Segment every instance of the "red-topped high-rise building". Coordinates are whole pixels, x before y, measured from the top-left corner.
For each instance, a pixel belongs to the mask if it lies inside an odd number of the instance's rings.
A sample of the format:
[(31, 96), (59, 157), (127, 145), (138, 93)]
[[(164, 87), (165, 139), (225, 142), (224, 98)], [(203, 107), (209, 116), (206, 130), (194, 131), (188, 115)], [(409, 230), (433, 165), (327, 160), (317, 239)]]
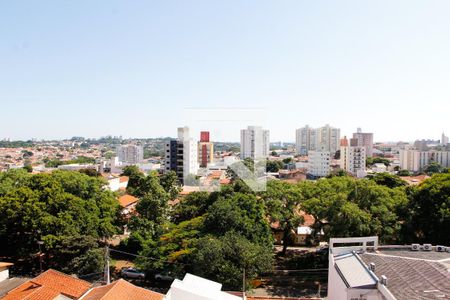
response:
[(210, 135), (209, 131), (201, 131), (200, 136), (200, 142), (210, 142)]
[(198, 162), (201, 168), (202, 167), (207, 167), (208, 163), (214, 162), (213, 161), (214, 154), (213, 147), (213, 143), (210, 142), (210, 135), (209, 131), (201, 131), (200, 136), (200, 141), (198, 145)]

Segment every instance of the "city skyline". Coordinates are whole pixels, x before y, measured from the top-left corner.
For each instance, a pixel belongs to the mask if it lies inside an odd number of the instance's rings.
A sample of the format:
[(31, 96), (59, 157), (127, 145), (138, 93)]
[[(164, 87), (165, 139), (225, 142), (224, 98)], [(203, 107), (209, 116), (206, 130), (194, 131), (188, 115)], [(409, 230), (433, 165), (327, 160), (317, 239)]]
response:
[[(313, 127), (328, 124), (340, 128), (343, 135), (349, 135), (359, 127), (368, 132), (373, 132), (375, 141), (409, 141), (426, 138), (439, 139), (440, 133), (450, 131), (446, 124), (450, 94), (449, 74), (450, 66), (450, 21), (447, 16), (450, 6), (448, 1), (437, 1), (431, 6), (427, 2), (391, 1), (366, 2), (346, 1), (333, 2), (261, 1), (211, 3), (207, 1), (183, 2), (158, 2), (136, 1), (131, 4), (108, 1), (67, 3), (47, 2), (4, 2), (0, 4), (0, 101), (3, 113), (0, 122), (0, 137), (17, 140), (67, 138), (74, 136), (98, 137), (110, 134), (128, 137), (147, 137), (170, 136), (174, 128), (187, 125), (195, 131), (209, 130), (218, 141), (239, 141), (239, 130), (249, 125), (257, 125), (269, 129), (273, 141), (295, 141), (295, 130), (307, 124)], [(189, 124), (189, 111), (192, 107), (205, 109), (256, 108), (264, 112), (265, 123), (212, 123), (206, 128)]]
[[(99, 136), (84, 136), (79, 134), (77, 135), (63, 137), (51, 138), (43, 138), (33, 137), (21, 139), (14, 139), (10, 137), (6, 137), (0, 136), (0, 140), (21, 141), (26, 141), (31, 140), (36, 141), (69, 140), (75, 137), (78, 137), (88, 139), (93, 139), (93, 140), (107, 137), (120, 138), (125, 140), (154, 139), (171, 139), (176, 138), (176, 135), (158, 136), (125, 136), (113, 134), (107, 134)], [(442, 144), (442, 135), (445, 134), (444, 136), (448, 139), (446, 132), (442, 132), (440, 136), (436, 135), (431, 135), (427, 137), (422, 138), (418, 138), (410, 140), (389, 140), (383, 141), (374, 139), (373, 143), (394, 143), (399, 142), (412, 143), (416, 141), (428, 140), (433, 141), (440, 141)], [(296, 134), (294, 130), (293, 138), (289, 140), (278, 140), (270, 139), (270, 143), (283, 143), (296, 144)], [(202, 132), (207, 131), (213, 133), (217, 133), (217, 131), (211, 131), (206, 128), (202, 128), (191, 131), (198, 136)], [(228, 140), (212, 139), (211, 142), (238, 143), (240, 143), (239, 139), (237, 140)], [(356, 133), (359, 128), (358, 128), (352, 132), (345, 133), (341, 133), (340, 138), (350, 137), (351, 135)], [(193, 135), (193, 139), (200, 141), (200, 139)], [(375, 137), (377, 132), (371, 132)], [(252, 126), (258, 126), (256, 125), (249, 125), (245, 127)], [(270, 127), (267, 131), (271, 132)], [(240, 130), (245, 128), (240, 129), (238, 134), (240, 134)], [(186, 127), (191, 128), (190, 125)], [(295, 130), (301, 129), (300, 127)], [(324, 125), (330, 125), (329, 123)]]

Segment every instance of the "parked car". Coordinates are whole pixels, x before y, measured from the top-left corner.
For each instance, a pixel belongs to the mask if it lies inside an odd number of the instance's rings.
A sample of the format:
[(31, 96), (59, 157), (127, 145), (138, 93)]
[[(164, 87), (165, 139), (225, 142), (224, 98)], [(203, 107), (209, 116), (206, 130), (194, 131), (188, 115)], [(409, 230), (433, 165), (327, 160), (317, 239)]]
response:
[(121, 276), (127, 278), (140, 279), (144, 279), (146, 274), (134, 268), (123, 268), (121, 271)]
[(166, 281), (173, 281), (174, 279), (174, 277), (169, 274), (158, 273), (160, 274), (155, 274), (155, 280)]

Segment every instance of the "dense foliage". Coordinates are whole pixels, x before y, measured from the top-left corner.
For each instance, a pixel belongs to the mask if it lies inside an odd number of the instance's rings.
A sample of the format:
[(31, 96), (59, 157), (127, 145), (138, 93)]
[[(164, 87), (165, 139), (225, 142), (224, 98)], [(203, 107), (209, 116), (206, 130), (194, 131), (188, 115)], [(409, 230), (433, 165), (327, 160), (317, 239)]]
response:
[(97, 241), (113, 235), (117, 230), (115, 223), (118, 210), (118, 205), (115, 195), (103, 188), (105, 183), (101, 178), (91, 177), (79, 172), (61, 171), (56, 171), (50, 174), (31, 175), (24, 170), (12, 170), (5, 173), (0, 173), (0, 245), (0, 255), (11, 257), (15, 259), (30, 259), (30, 256), (38, 252), (38, 241), (43, 241), (42, 247), (48, 258), (52, 257), (51, 264), (46, 265), (70, 272), (82, 273), (91, 271), (99, 267), (101, 258), (95, 250), (98, 246)]
[[(185, 272), (189, 272), (215, 280), (219, 281), (226, 287), (230, 289), (239, 289), (242, 284), (242, 275), (245, 268), (249, 281), (259, 273), (270, 269), (272, 260), (273, 239), (266, 217), (265, 205), (253, 193), (241, 193), (237, 184), (235, 189), (229, 188), (216, 193), (197, 192), (190, 194), (171, 210), (166, 218), (155, 218), (147, 213), (151, 211), (158, 216), (158, 205), (148, 206), (138, 205), (139, 216), (132, 223), (145, 221), (146, 226), (136, 227), (127, 243), (127, 247), (134, 245), (141, 255), (148, 258), (140, 258), (138, 262), (141, 267), (149, 273), (160, 272), (170, 272), (177, 275), (181, 275)], [(159, 198), (168, 199), (170, 192), (162, 188), (162, 178), (154, 177), (155, 184), (151, 185), (150, 194), (159, 194)], [(146, 196), (142, 196), (140, 201), (146, 201)], [(148, 227), (156, 229), (149, 233)]]
[[(125, 220), (132, 235), (120, 244), (121, 249), (139, 255), (135, 262), (148, 273), (171, 273), (179, 277), (189, 272), (221, 282), (226, 289), (240, 290), (244, 269), (248, 283), (260, 274), (271, 270), (273, 263), (274, 241), (269, 224), (276, 224), (283, 234), (283, 255), (292, 243), (292, 233), (304, 222), (303, 213), (312, 215), (315, 221), (310, 242), (326, 241), (331, 237), (378, 235), (382, 243), (402, 243), (421, 242), (450, 245), (450, 173), (436, 174), (418, 186), (409, 186), (396, 175), (378, 174), (366, 179), (356, 179), (343, 173), (315, 181), (308, 181), (292, 184), (276, 180), (269, 181), (264, 192), (254, 192), (229, 168), (228, 173), (232, 178), (232, 184), (225, 186), (218, 192), (196, 192), (183, 196), (179, 195), (180, 189), (175, 172), (162, 175), (155, 173), (143, 174), (137, 167), (125, 167), (123, 175), (130, 176), (127, 192), (139, 198), (135, 213)], [(91, 172), (56, 171), (52, 173), (33, 175), (22, 169), (0, 173), (0, 255), (31, 262), (36, 266), (37, 241), (42, 240), (45, 266), (56, 268), (69, 273), (87, 274), (100, 270), (103, 264), (102, 241), (118, 231), (118, 215), (117, 195), (104, 188), (105, 181)], [(313, 261), (293, 259), (296, 268), (315, 266)], [(251, 169), (255, 167), (250, 161), (245, 161), (245, 166)]]

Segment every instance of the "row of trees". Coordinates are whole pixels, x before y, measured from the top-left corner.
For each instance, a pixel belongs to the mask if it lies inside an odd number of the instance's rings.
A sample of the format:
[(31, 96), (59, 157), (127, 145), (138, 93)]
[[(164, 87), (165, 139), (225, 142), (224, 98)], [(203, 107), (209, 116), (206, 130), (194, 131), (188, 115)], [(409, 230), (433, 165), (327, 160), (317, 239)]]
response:
[(383, 243), (429, 242), (435, 244), (450, 245), (450, 174), (436, 174), (419, 186), (409, 187), (397, 176), (385, 174), (376, 175), (369, 179), (355, 179), (346, 175), (295, 184), (269, 180), (266, 191), (254, 193), (231, 171), (232, 185), (223, 186), (220, 192), (195, 192), (181, 198), (178, 204), (169, 207), (169, 202), (178, 198), (180, 190), (175, 172), (162, 175), (154, 173), (146, 176), (135, 167), (127, 167), (123, 173), (129, 177), (128, 193), (140, 198), (136, 214), (128, 220), (121, 220), (116, 195), (104, 188), (105, 182), (102, 178), (80, 172), (56, 171), (50, 174), (33, 175), (23, 170), (13, 170), (0, 174), (0, 256), (6, 256), (15, 261), (37, 262), (38, 241), (43, 241), (46, 267), (52, 267), (70, 273), (84, 274), (101, 271), (103, 263), (103, 241), (119, 231), (125, 221), (131, 231), (131, 236), (120, 245), (123, 250), (139, 255), (137, 264), (149, 273), (169, 271), (176, 275), (191, 272), (222, 283), (228, 290), (241, 288), (243, 271), (249, 280), (271, 269), (273, 261), (273, 240), (270, 224), (275, 222), (283, 232), (284, 251), (292, 242), (291, 232), (303, 222), (300, 210), (315, 217), (314, 232), (311, 242), (334, 237), (378, 235)]
[[(255, 193), (244, 184), (233, 171), (229, 170), (229, 174), (233, 181), (232, 185), (223, 187), (220, 192), (197, 192), (189, 194), (171, 208), (167, 206), (167, 200), (173, 199), (178, 193), (170, 193), (167, 176), (171, 184), (177, 183), (175, 175), (152, 175), (145, 177), (137, 171), (130, 173), (130, 192), (141, 198), (137, 215), (131, 221), (132, 235), (122, 246), (134, 253), (140, 253), (139, 265), (148, 272), (159, 272), (169, 270), (175, 274), (190, 272), (221, 282), (229, 289), (240, 288), (244, 268), (249, 279), (262, 272), (270, 270), (273, 259), (273, 240), (269, 224), (275, 221), (283, 232), (283, 253), (292, 242), (292, 231), (304, 221), (299, 211), (303, 211), (315, 217), (314, 232), (311, 242), (316, 242), (320, 239), (327, 240), (331, 237), (378, 235), (383, 243), (409, 243), (415, 241), (449, 244), (449, 213), (450, 174), (438, 174), (419, 187), (409, 187), (396, 175), (381, 174), (368, 179), (357, 179), (343, 175), (320, 180), (291, 184), (280, 181), (268, 181), (267, 191)], [(246, 161), (246, 166), (252, 169), (254, 165)], [(165, 199), (159, 202), (155, 199)]]

